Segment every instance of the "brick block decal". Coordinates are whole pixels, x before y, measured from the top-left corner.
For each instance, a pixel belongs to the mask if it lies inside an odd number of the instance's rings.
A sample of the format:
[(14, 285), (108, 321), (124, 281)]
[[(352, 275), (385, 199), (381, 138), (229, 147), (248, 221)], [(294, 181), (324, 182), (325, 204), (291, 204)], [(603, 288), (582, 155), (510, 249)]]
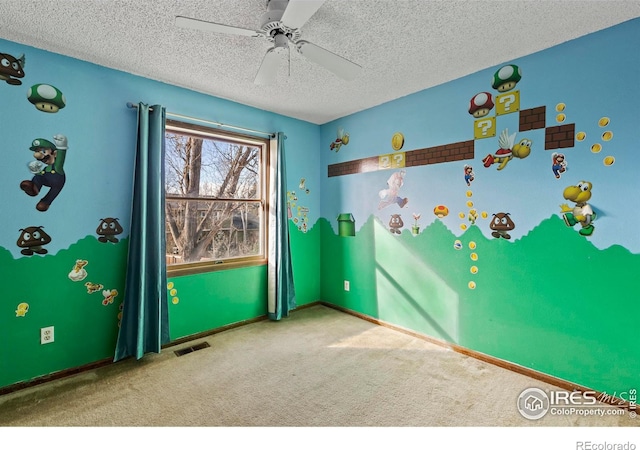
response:
[[(405, 167), (410, 167), (473, 159), (474, 157), (474, 141), (471, 140), (428, 148), (418, 149), (405, 152)], [(378, 156), (328, 165), (328, 177), (332, 177), (388, 169), (385, 167), (380, 167), (379, 162)]]
[(519, 122), (519, 132), (545, 128), (546, 122), (546, 106), (542, 106), (534, 108), (520, 111)]
[(550, 150), (574, 147), (575, 143), (575, 124), (567, 124), (565, 125), (555, 126), (546, 128), (545, 133), (545, 150)]

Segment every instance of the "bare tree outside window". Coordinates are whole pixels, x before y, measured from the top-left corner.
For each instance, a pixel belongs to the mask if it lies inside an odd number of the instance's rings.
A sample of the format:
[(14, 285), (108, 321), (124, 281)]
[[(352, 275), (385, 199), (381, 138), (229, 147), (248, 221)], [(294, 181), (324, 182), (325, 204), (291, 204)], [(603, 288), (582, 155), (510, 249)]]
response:
[(265, 229), (264, 223), (265, 160), (267, 141), (223, 133), (216, 130), (168, 122), (165, 136), (166, 258), (168, 267), (200, 263), (219, 264), (226, 261), (264, 258)]

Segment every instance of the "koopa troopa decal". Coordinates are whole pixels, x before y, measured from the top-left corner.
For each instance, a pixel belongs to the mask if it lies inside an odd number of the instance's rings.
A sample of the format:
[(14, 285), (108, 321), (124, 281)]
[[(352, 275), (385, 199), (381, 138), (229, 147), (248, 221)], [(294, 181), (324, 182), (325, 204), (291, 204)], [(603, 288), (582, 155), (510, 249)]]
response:
[(489, 154), (483, 159), (484, 167), (489, 167), (493, 164), (499, 164), (497, 170), (501, 170), (505, 168), (508, 163), (515, 157), (521, 159), (526, 158), (531, 152), (532, 141), (528, 139), (521, 139), (516, 145), (515, 142), (516, 133), (509, 135), (508, 133), (508, 129), (504, 129), (500, 134), (498, 143), (500, 147), (495, 154)]
[(0, 53), (0, 80), (4, 80), (7, 84), (14, 85), (21, 85), (22, 81), (17, 78), (24, 78), (25, 57), (23, 53), (18, 59), (8, 54)]
[(58, 134), (53, 137), (55, 144), (45, 139), (41, 138), (34, 139), (30, 148), (36, 160), (28, 164), (29, 169), (34, 175), (31, 180), (23, 180), (20, 184), (20, 188), (29, 196), (38, 196), (43, 185), (50, 188), (46, 195), (37, 203), (36, 208), (39, 211), (47, 211), (51, 204), (61, 191), (66, 181), (66, 176), (63, 169), (66, 156), (67, 146), (67, 139), (65, 135)]
[(579, 223), (581, 226), (579, 233), (584, 236), (590, 236), (594, 230), (593, 222), (596, 218), (596, 214), (588, 203), (592, 195), (592, 183), (588, 181), (580, 181), (577, 185), (566, 187), (563, 192), (563, 197), (567, 200), (574, 202), (575, 206), (571, 208), (565, 203), (561, 205), (561, 211), (563, 214), (563, 218), (567, 226), (572, 227)]

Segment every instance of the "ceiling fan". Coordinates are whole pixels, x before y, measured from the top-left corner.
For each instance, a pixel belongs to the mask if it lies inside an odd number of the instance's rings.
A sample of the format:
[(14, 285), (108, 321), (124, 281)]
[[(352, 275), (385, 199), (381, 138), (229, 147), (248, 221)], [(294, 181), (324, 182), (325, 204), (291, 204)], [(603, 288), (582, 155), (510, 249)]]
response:
[(290, 63), (290, 45), (308, 60), (324, 67), (338, 76), (346, 80), (353, 80), (359, 73), (361, 69), (359, 65), (305, 40), (301, 40), (301, 33), (300, 28), (311, 18), (326, 0), (267, 0), (267, 11), (262, 15), (260, 27), (257, 31), (180, 16), (176, 17), (176, 25), (185, 28), (220, 33), (262, 38), (273, 44), (267, 51), (261, 63), (254, 81), (255, 84), (270, 84), (275, 80), (278, 69), (284, 58)]

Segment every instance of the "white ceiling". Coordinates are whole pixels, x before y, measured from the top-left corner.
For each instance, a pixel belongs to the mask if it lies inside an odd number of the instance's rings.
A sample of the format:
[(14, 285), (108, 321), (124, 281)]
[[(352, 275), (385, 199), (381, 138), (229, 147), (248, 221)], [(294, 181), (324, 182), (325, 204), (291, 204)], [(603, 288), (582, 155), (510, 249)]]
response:
[(363, 69), (360, 78), (347, 82), (291, 51), (290, 77), (284, 64), (274, 85), (260, 86), (253, 83), (257, 70), (270, 45), (265, 39), (194, 31), (176, 27), (174, 22), (177, 15), (257, 30), (260, 26), (260, 16), (266, 9), (266, 0), (0, 0), (0, 38), (28, 45), (311, 122), (321, 124), (555, 45), (640, 16), (640, 1), (514, 0), (507, 1), (365, 0), (327, 0), (302, 28), (302, 38), (359, 64)]

